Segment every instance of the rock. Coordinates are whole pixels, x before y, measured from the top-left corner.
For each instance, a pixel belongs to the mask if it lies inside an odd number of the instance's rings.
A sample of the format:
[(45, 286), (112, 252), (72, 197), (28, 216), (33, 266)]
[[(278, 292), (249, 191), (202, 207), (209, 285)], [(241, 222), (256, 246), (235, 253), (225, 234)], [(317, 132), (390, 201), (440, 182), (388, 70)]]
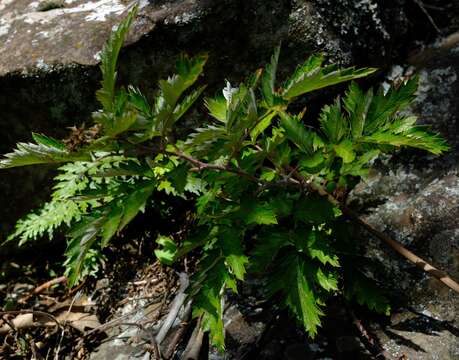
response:
[[(418, 115), (423, 123), (430, 124), (447, 139), (452, 149), (446, 156), (436, 157), (413, 151), (402, 152), (380, 163), (367, 181), (359, 184), (351, 196), (350, 204), (366, 214), (365, 219), (378, 229), (387, 233), (414, 252), (458, 280), (459, 276), (459, 195), (459, 120), (457, 99), (459, 95), (459, 44), (445, 51), (432, 51), (427, 63), (417, 64), (420, 77), (418, 96), (412, 111)], [(365, 241), (366, 254), (378, 261), (380, 268), (374, 276), (386, 284), (399, 299), (399, 304), (409, 306), (411, 310), (420, 313), (417, 320), (410, 321), (410, 326), (388, 328), (379, 333), (384, 346), (395, 355), (405, 351), (409, 358), (424, 359), (454, 359), (458, 357), (457, 337), (459, 297), (443, 285), (397, 255), (380, 242), (366, 236)], [(427, 312), (430, 314), (429, 321), (448, 325), (427, 332), (416, 329), (417, 322), (427, 319), (421, 315)]]

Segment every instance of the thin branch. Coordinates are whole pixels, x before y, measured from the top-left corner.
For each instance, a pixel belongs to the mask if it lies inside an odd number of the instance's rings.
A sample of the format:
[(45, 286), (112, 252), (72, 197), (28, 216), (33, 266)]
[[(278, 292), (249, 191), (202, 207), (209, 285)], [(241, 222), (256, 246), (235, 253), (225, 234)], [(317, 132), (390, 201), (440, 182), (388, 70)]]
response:
[(437, 26), (435, 22), (425, 7), (425, 6), (421, 0), (413, 0), (419, 7), (424, 14), (425, 14), (429, 21), (438, 33), (441, 33), (441, 29)]
[(48, 281), (37, 287), (33, 290), (33, 294), (38, 294), (42, 292), (52, 286), (57, 284), (64, 283), (67, 281), (67, 277), (65, 276), (62, 276), (55, 278)]
[(158, 344), (161, 344), (176, 319), (180, 309), (182, 306), (187, 296), (185, 292), (189, 285), (189, 280), (187, 274), (184, 273), (180, 273), (180, 287), (177, 294), (174, 299), (170, 307), (169, 313), (164, 322), (160, 330), (156, 336), (156, 340)]
[(384, 233), (376, 229), (366, 221), (360, 218), (358, 214), (341, 203), (324, 189), (310, 182), (308, 182), (309, 189), (327, 198), (328, 201), (340, 208), (344, 215), (357, 223), (377, 238), (384, 242), (401, 255), (432, 276), (454, 291), (459, 294), (459, 284), (450, 277), (449, 275), (433, 266), (425, 260), (416, 255), (401, 244)]

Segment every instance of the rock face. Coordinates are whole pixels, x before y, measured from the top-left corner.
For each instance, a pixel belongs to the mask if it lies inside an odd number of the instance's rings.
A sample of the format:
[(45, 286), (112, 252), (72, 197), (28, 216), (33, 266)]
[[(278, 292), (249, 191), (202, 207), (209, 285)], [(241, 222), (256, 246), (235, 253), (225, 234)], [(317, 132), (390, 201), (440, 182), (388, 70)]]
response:
[[(459, 94), (459, 43), (446, 51), (440, 49), (432, 50), (426, 64), (417, 64), (420, 77), (418, 97), (412, 110), (427, 124), (443, 134), (451, 146), (451, 152), (441, 158), (405, 152), (399, 154), (380, 166), (367, 181), (359, 184), (351, 198), (351, 203), (367, 213), (366, 220), (382, 231), (386, 232), (419, 255), (451, 275), (454, 279), (459, 279), (459, 165), (459, 105), (457, 101)], [(411, 307), (392, 318), (390, 327), (380, 332), (382, 340), (395, 355), (405, 353), (409, 358), (432, 359), (432, 352), (438, 353), (438, 359), (455, 359), (459, 354), (457, 338), (459, 297), (434, 279), (430, 278), (385, 247), (370, 238), (366, 238), (369, 242), (366, 253), (379, 261), (384, 282), (397, 293), (400, 302)], [(401, 75), (403, 68), (397, 65), (392, 73)]]

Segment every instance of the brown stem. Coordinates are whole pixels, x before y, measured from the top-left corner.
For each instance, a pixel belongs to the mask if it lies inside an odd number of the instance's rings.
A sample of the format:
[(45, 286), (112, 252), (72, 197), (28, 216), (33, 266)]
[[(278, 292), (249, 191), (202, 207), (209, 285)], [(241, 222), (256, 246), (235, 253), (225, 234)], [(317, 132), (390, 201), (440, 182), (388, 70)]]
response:
[(33, 291), (34, 294), (38, 294), (52, 286), (58, 284), (63, 283), (67, 281), (67, 277), (65, 276), (61, 276), (50, 280), (35, 288)]

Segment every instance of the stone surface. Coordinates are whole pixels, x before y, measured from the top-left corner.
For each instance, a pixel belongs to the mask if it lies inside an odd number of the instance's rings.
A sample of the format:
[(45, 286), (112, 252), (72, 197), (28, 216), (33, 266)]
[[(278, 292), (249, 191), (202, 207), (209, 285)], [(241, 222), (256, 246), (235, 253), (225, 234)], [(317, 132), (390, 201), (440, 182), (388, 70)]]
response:
[[(420, 77), (418, 96), (412, 110), (426, 124), (432, 124), (433, 129), (440, 132), (449, 142), (452, 150), (444, 156), (439, 157), (426, 155), (416, 151), (402, 152), (381, 162), (367, 180), (358, 185), (351, 197), (350, 204), (366, 214), (365, 219), (380, 230), (386, 232), (420, 256), (451, 275), (455, 280), (459, 279), (459, 175), (459, 121), (457, 99), (459, 95), (459, 44), (443, 52), (433, 52), (425, 64), (417, 64)], [(382, 342), (393, 355), (404, 353), (410, 358), (423, 359), (457, 359), (459, 355), (457, 336), (459, 324), (457, 314), (459, 299), (456, 294), (397, 255), (377, 240), (365, 236), (366, 254), (377, 260), (380, 268), (375, 275), (383, 281), (399, 299), (399, 304), (411, 305), (411, 310), (401, 310), (402, 316), (412, 316), (411, 320), (379, 332)], [(402, 74), (407, 67), (398, 66), (393, 73)], [(424, 324), (423, 331), (418, 329)]]

